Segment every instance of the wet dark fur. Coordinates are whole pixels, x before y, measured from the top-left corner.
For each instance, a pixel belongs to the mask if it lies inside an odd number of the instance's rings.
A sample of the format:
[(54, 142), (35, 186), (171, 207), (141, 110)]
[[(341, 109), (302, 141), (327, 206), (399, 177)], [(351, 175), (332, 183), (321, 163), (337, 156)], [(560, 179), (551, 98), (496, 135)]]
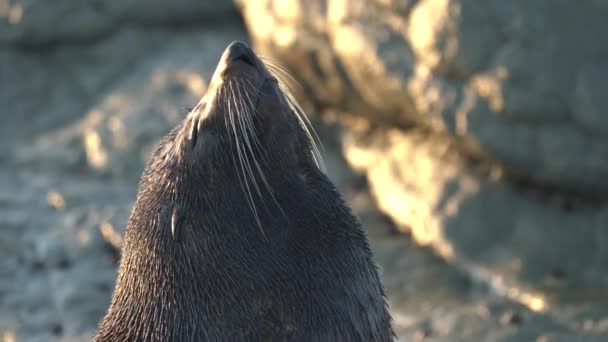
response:
[[(229, 61), (233, 43), (225, 53), (206, 97), (163, 141), (154, 154), (142, 178), (136, 203), (129, 220), (117, 283), (110, 308), (100, 324), (95, 341), (388, 341), (393, 339), (391, 323), (379, 277), (364, 233), (360, 225), (331, 182), (316, 166), (310, 154), (310, 141), (285, 100), (273, 77), (253, 53), (254, 64)], [(272, 190), (273, 198), (254, 169), (253, 176), (260, 190), (251, 189), (260, 225), (256, 219), (245, 194), (236, 145), (245, 138), (239, 129), (235, 135), (227, 119), (226, 92), (214, 98), (210, 93), (220, 91), (219, 80), (230, 77), (247, 78), (257, 90), (256, 113), (252, 121), (259, 144), (257, 149), (246, 150), (250, 158), (256, 158)]]

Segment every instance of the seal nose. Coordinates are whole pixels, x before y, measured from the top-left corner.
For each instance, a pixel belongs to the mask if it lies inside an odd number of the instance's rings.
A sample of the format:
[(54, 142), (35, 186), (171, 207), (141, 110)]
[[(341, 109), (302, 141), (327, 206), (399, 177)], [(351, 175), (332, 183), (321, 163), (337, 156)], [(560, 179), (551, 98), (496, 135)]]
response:
[(232, 62), (241, 61), (246, 63), (254, 67), (254, 62), (253, 53), (243, 42), (235, 41), (228, 46), (226, 60)]

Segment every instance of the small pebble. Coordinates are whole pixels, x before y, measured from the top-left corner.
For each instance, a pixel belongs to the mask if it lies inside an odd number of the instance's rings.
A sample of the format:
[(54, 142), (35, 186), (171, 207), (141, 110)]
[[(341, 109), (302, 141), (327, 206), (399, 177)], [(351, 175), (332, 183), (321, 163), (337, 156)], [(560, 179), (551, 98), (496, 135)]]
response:
[(510, 325), (517, 325), (521, 324), (522, 320), (522, 318), (520, 314), (516, 312), (512, 312), (510, 311), (505, 313), (500, 317), (500, 321), (501, 325), (505, 326)]
[(34, 273), (36, 273), (41, 271), (44, 269), (44, 265), (42, 262), (38, 261), (34, 261), (30, 266), (31, 271)]
[(48, 328), (51, 333), (56, 336), (58, 336), (62, 334), (63, 330), (63, 326), (59, 323), (55, 323), (57, 322), (49, 324)]
[(61, 270), (64, 270), (70, 267), (71, 266), (71, 262), (69, 259), (65, 258), (61, 258), (57, 263), (56, 267)]
[(52, 191), (48, 193), (47, 197), (47, 201), (50, 206), (56, 209), (61, 209), (65, 207), (65, 201), (63, 197), (60, 193), (55, 191)]
[(432, 333), (430, 327), (423, 327), (416, 330), (413, 337), (415, 342), (419, 342), (423, 341), (427, 338), (431, 336)]

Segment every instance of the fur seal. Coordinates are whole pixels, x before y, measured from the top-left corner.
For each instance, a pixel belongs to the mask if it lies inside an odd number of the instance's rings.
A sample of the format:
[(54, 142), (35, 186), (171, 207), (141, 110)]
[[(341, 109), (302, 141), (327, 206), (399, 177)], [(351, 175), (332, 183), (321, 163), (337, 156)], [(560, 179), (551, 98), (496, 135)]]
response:
[(99, 325), (94, 341), (391, 341), (394, 335), (384, 293), (365, 233), (331, 182), (319, 168), (320, 158), (305, 117), (281, 81), (281, 71), (270, 61), (264, 62), (242, 42), (233, 42), (225, 49), (205, 96), (163, 140), (155, 151), (141, 179), (137, 199), (128, 222), (118, 276), (110, 307)]

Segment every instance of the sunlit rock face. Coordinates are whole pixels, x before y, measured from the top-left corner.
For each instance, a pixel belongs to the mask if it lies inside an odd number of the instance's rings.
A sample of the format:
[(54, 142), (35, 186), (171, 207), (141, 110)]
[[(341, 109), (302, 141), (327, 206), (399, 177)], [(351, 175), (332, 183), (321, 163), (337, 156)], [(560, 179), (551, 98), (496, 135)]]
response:
[(397, 129), (363, 132), (352, 128), (345, 133), (343, 152), (348, 162), (358, 170), (366, 174), (374, 197), (380, 209), (388, 214), (404, 230), (408, 230), (419, 244), (430, 247), (450, 263), (455, 265), (475, 280), (486, 284), (496, 293), (523, 304), (531, 310), (557, 312), (574, 294), (583, 303), (596, 297), (595, 290), (608, 288), (608, 232), (608, 205), (591, 203), (523, 186), (515, 186), (504, 179), (504, 171), (487, 162), (469, 159), (458, 145), (444, 136), (416, 130), (406, 132)]
[(587, 196), (601, 197), (608, 194), (608, 143), (605, 98), (608, 67), (608, 40), (602, 32), (608, 32), (608, 6), (602, 1), (575, 3), (565, 0), (549, 1), (401, 0), (343, 0), (255, 1), (239, 0), (240, 6), (253, 41), (261, 52), (279, 60), (311, 91), (317, 103), (362, 115), (375, 122), (404, 125), (415, 123), (465, 139), (504, 165), (508, 172), (553, 187)]
[(379, 0), (256, 1), (240, 0), (240, 7), (257, 50), (282, 62), (312, 96), (319, 108), (332, 109), (329, 116), (346, 127), (342, 141), (344, 154), (349, 164), (366, 175), (379, 208), (420, 244), (425, 245), (490, 289), (535, 311), (547, 311), (568, 323), (576, 306), (567, 306), (575, 297), (578, 303), (602, 302), (597, 296), (608, 286), (608, 234), (608, 207), (604, 200), (608, 195), (608, 137), (607, 133), (608, 53), (608, 6), (603, 1), (573, 2), (569, 1)]

